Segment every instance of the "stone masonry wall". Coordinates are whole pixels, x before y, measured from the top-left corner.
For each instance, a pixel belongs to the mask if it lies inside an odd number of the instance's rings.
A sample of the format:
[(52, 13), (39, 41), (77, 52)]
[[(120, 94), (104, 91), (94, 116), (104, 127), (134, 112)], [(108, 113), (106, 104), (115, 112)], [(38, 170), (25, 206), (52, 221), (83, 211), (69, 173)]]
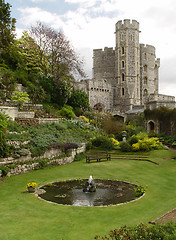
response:
[[(55, 149), (49, 150), (44, 153), (45, 154), (39, 157), (32, 158), (30, 154), (24, 157), (25, 156), (22, 156), (16, 160), (12, 158), (8, 158), (0, 159), (0, 166), (3, 165), (5, 165), (4, 166), (13, 164), (18, 163), (18, 164), (15, 168), (10, 170), (7, 175), (9, 177), (12, 175), (17, 175), (21, 174), (26, 173), (32, 170), (35, 170), (39, 163), (38, 161), (43, 158), (44, 159), (49, 159), (51, 160), (47, 163), (48, 165), (55, 164), (60, 165), (64, 165), (72, 163), (74, 161), (75, 155), (86, 151), (86, 144), (84, 143), (83, 142), (82, 146), (77, 149), (70, 149), (68, 157), (63, 157), (61, 158), (62, 153), (61, 150)], [(26, 161), (30, 161), (34, 163), (28, 164), (26, 162)], [(2, 173), (2, 172), (0, 169), (0, 178)], [(24, 162), (25, 160), (25, 164)]]

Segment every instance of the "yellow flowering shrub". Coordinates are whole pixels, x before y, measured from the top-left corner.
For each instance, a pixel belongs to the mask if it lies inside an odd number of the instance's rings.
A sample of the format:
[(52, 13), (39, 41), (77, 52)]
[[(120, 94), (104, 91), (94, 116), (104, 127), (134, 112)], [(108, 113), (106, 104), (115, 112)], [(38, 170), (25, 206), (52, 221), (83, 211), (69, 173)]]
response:
[(160, 142), (158, 138), (154, 137), (150, 138), (146, 137), (145, 138), (140, 140), (136, 143), (132, 144), (132, 150), (135, 151), (148, 151), (154, 149), (160, 149), (162, 147), (162, 143)]
[(89, 123), (89, 119), (88, 118), (84, 116), (80, 116), (80, 117), (84, 122)]
[(119, 145), (119, 141), (113, 138), (110, 138), (110, 139), (112, 142), (114, 146), (118, 146)]
[(132, 151), (139, 151), (140, 150), (140, 146), (138, 142), (133, 144), (132, 145)]

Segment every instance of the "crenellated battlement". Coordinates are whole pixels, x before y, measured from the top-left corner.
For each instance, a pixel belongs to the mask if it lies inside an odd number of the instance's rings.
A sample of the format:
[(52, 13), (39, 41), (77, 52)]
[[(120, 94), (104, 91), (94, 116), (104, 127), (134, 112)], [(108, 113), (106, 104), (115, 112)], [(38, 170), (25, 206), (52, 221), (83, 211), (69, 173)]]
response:
[(151, 45), (145, 44), (140, 44), (141, 53), (142, 52), (147, 52), (145, 53), (155, 54), (155, 47)]
[(139, 22), (135, 21), (137, 20), (133, 20), (131, 21), (130, 19), (126, 19), (122, 21), (123, 20), (121, 20), (116, 23), (116, 31), (129, 28), (130, 29), (139, 30)]
[(103, 49), (94, 49), (93, 52), (93, 56), (96, 55), (107, 54), (105, 55), (112, 54), (114, 53), (114, 50), (111, 46), (111, 48), (105, 47), (103, 51)]

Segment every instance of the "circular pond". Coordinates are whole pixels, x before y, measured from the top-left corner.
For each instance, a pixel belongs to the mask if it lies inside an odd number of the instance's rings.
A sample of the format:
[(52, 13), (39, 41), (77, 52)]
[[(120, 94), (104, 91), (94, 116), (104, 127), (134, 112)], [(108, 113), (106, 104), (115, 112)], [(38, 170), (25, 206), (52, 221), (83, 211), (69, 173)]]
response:
[(84, 192), (83, 190), (86, 183), (89, 179), (82, 179), (80, 180), (71, 180), (51, 183), (41, 187), (44, 190), (42, 194), (38, 194), (39, 197), (47, 201), (53, 202), (59, 204), (65, 205), (80, 206), (101, 206), (116, 205), (122, 203), (131, 201), (136, 199), (135, 194), (134, 188), (138, 186), (133, 184), (121, 181), (101, 179), (95, 179), (96, 191), (94, 192)]

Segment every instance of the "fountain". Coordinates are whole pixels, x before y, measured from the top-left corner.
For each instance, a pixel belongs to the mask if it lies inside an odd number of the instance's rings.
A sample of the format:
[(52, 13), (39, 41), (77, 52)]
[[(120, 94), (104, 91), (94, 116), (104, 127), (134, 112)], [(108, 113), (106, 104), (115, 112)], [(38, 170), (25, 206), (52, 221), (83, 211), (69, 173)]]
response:
[(88, 181), (86, 183), (83, 189), (83, 192), (87, 192), (85, 193), (90, 192), (95, 192), (96, 191), (95, 182), (93, 178), (91, 177), (93, 176), (90, 176)]
[[(65, 205), (80, 206), (80, 207), (87, 206), (93, 207), (94, 206), (103, 206), (116, 205), (122, 203), (129, 202), (137, 198), (134, 190), (137, 186), (137, 185), (126, 182), (116, 180), (100, 179), (95, 179), (95, 181), (91, 175), (88, 179), (71, 179), (66, 181), (62, 181), (50, 183), (41, 187), (40, 190), (44, 190), (42, 193), (38, 193), (38, 197), (47, 201)], [(96, 182), (96, 187), (95, 185)]]

